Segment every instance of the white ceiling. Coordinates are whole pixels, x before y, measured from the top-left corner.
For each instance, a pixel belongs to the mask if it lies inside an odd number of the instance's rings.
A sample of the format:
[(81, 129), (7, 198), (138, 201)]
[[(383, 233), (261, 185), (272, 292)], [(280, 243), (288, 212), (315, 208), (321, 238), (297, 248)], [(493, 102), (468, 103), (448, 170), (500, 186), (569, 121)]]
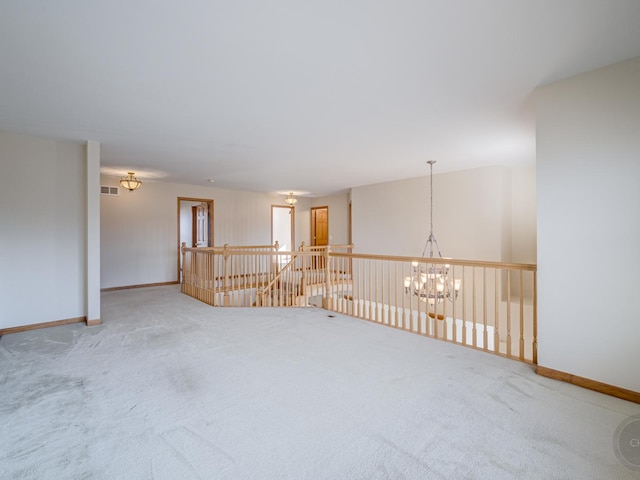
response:
[(425, 160), (437, 159), (436, 173), (488, 165), (511, 165), (535, 161), (534, 88), (549, 82), (640, 55), (640, 0), (232, 0), (142, 1), (120, 0), (1, 0), (0, 5), (0, 130), (82, 141), (89, 139), (100, 141), (104, 172), (122, 175), (132, 169), (142, 178), (206, 185), (211, 177), (219, 187), (261, 191), (322, 195), (356, 186), (428, 174)]

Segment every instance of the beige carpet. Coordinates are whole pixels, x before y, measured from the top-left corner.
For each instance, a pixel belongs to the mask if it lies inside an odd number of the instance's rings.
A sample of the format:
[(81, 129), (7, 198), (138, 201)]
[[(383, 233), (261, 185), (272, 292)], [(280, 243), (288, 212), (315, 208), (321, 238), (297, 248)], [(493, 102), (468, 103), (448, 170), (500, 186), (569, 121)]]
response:
[(438, 341), (316, 309), (248, 309), (212, 308), (180, 294), (177, 286), (103, 293), (103, 326), (71, 325), (10, 335), (0, 338), (0, 478), (5, 479), (571, 479), (638, 479), (640, 474), (624, 467), (614, 453), (614, 431), (628, 416), (640, 414), (640, 406), (535, 375), (530, 366)]

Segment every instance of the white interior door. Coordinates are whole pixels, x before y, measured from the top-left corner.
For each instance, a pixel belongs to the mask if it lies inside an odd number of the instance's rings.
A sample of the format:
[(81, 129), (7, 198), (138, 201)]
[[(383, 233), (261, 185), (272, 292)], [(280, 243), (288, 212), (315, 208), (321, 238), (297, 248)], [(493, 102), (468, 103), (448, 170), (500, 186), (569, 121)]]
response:
[(197, 247), (208, 247), (209, 235), (209, 222), (208, 207), (207, 203), (203, 202), (195, 207), (195, 236), (196, 240), (195, 245)]

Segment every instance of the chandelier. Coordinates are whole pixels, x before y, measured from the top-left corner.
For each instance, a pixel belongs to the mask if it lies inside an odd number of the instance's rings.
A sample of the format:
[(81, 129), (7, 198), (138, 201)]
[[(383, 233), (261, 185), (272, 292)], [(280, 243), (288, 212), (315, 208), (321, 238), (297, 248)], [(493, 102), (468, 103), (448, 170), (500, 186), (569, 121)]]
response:
[(138, 189), (142, 184), (142, 182), (136, 178), (134, 172), (128, 172), (128, 175), (126, 177), (122, 177), (119, 182), (122, 187), (127, 189), (131, 191)]
[[(457, 298), (461, 287), (461, 279), (453, 279), (449, 278), (450, 265), (446, 264), (440, 264), (416, 262), (412, 262), (411, 267), (411, 275), (404, 278), (404, 286), (406, 295), (415, 295), (423, 302), (433, 305), (441, 302), (445, 299), (453, 301)], [(434, 248), (439, 258), (443, 258), (440, 251), (437, 241), (433, 233), (433, 166), (437, 161), (431, 160), (426, 162), (430, 165), (430, 190), (429, 194), (430, 208), (430, 229), (428, 238), (422, 253), (423, 259), (428, 250), (429, 258), (433, 258)]]
[(290, 192), (284, 199), (285, 202), (290, 205), (294, 205), (297, 201), (297, 199), (294, 195), (293, 192)]

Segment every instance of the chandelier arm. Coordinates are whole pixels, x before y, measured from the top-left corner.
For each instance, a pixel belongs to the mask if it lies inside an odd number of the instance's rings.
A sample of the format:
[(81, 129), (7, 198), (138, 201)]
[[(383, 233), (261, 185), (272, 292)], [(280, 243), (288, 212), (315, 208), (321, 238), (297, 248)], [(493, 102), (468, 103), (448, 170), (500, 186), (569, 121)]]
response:
[(442, 258), (442, 257), (437, 240), (436, 240), (435, 236), (432, 236), (433, 243), (435, 244), (437, 255), (438, 253), (438, 257)]
[[(423, 257), (424, 258), (427, 251), (431, 243), (431, 236), (430, 236), (425, 244), (424, 249), (423, 249), (421, 257)], [(431, 249), (430, 251), (432, 251), (432, 246)], [(431, 254), (430, 256), (432, 256)]]

